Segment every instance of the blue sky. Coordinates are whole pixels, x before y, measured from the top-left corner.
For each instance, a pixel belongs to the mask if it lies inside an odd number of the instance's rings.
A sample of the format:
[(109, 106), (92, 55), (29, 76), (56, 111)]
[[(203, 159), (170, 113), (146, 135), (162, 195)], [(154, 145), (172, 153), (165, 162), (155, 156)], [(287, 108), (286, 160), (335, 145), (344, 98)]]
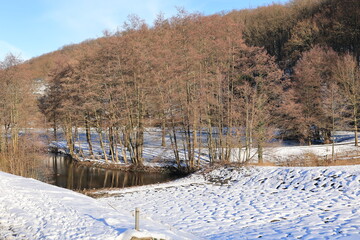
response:
[(166, 18), (170, 17), (176, 13), (176, 7), (184, 7), (187, 11), (192, 12), (196, 11), (207, 15), (223, 11), (228, 11), (234, 9), (253, 8), (260, 6), (271, 4), (272, 2), (281, 3), (287, 2), (287, 0), (279, 0), (277, 1), (267, 0), (154, 0), (0, 0), (0, 61), (9, 52), (19, 55), (24, 59), (28, 59), (34, 57), (56, 50), (67, 44), (78, 43), (88, 39), (101, 37), (103, 30), (107, 29), (113, 31), (122, 26), (124, 22), (130, 14), (135, 14), (146, 20), (150, 25), (159, 12), (163, 12)]

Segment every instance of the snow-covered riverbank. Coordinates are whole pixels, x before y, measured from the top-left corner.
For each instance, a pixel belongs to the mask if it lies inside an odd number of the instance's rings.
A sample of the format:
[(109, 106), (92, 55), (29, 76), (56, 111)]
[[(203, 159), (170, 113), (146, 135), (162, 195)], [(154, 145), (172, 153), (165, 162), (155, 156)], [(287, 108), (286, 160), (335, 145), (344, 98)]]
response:
[(151, 236), (160, 239), (197, 239), (196, 237), (167, 227), (148, 219), (141, 219), (140, 226), (141, 232), (134, 231), (134, 218), (130, 212), (134, 210), (128, 204), (116, 205), (102, 204), (96, 200), (78, 193), (43, 183), (36, 180), (16, 176), (0, 172), (0, 239), (62, 239), (130, 239), (132, 235), (142, 237)]
[[(264, 161), (279, 165), (286, 163), (310, 154), (321, 159), (331, 159), (333, 145), (329, 144), (305, 146), (293, 146), (286, 142), (282, 142), (277, 139), (272, 145), (264, 148), (263, 152), (264, 156)], [(144, 145), (143, 154), (144, 166), (149, 167), (163, 167), (176, 166), (175, 159), (171, 146), (171, 142), (168, 135), (166, 139), (166, 147), (161, 146), (161, 133), (160, 129), (152, 128), (146, 131), (144, 135)], [(89, 156), (89, 148), (86, 142), (85, 130), (81, 130), (78, 141), (74, 144), (77, 151), (81, 151), (84, 157), (77, 156), (78, 160), (93, 164), (99, 166), (110, 168), (119, 168), (132, 165), (126, 164), (122, 161), (117, 162), (109, 161), (109, 164), (106, 163), (100, 143), (96, 139), (96, 134), (93, 132), (93, 150), (96, 156), (95, 159)], [(345, 155), (360, 155), (360, 148), (354, 146), (355, 137), (353, 132), (341, 131), (337, 131), (334, 135), (335, 142), (334, 149), (334, 154), (343, 160)], [(195, 159), (199, 161), (201, 167), (205, 167), (209, 165), (209, 160), (208, 151), (204, 145), (203, 148), (194, 150)], [(236, 163), (240, 163), (244, 161), (245, 149), (233, 148), (231, 151), (231, 156), (230, 161)], [(69, 153), (65, 139), (50, 143), (49, 148), (64, 153)], [(257, 163), (257, 149), (255, 148), (251, 150), (251, 163)], [(180, 159), (184, 160), (187, 153), (186, 150), (179, 148)], [(118, 146), (119, 159), (123, 159), (122, 152), (122, 148)], [(129, 151), (125, 151), (127, 159), (130, 159)], [(109, 148), (107, 147), (105, 152), (109, 153)], [(106, 158), (111, 159), (110, 155)], [(202, 141), (207, 142), (204, 138)]]
[(142, 215), (141, 222), (142, 236), (151, 236), (164, 239), (323, 239), (360, 239), (360, 165), (346, 166), (306, 167), (223, 167), (201, 174), (194, 174), (182, 179), (167, 183), (98, 192), (111, 196), (106, 198), (93, 199), (84, 195), (36, 181), (0, 172), (0, 239), (129, 239), (135, 233), (133, 212), (136, 207), (140, 207)]

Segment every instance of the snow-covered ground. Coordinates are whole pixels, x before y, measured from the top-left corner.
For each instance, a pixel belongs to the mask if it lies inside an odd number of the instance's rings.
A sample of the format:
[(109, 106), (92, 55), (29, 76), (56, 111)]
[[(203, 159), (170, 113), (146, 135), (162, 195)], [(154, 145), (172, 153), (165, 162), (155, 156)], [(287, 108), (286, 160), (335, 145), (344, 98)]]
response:
[[(287, 146), (269, 147), (265, 149), (264, 154), (264, 159), (269, 162), (275, 162), (279, 163), (293, 160), (293, 159), (306, 154), (313, 154), (320, 157), (325, 158), (331, 159), (332, 149), (332, 144), (324, 144), (322, 145), (300, 146)], [(342, 159), (344, 159), (345, 155), (360, 155), (360, 148), (355, 146), (355, 138), (353, 132), (343, 131), (337, 131), (334, 136), (335, 140), (334, 149), (334, 154), (338, 156)]]
[(141, 236), (151, 236), (163, 239), (330, 239), (360, 239), (360, 165), (351, 166), (315, 167), (308, 168), (300, 167), (245, 167), (241, 168), (229, 167), (216, 169), (204, 174), (195, 174), (186, 178), (167, 183), (107, 191), (110, 197), (95, 199), (67, 190), (36, 181), (0, 172), (0, 239), (129, 239), (138, 232), (133, 230), (134, 224), (133, 210), (138, 206), (141, 211)]
[[(306, 146), (289, 146), (285, 143), (277, 141), (276, 146), (264, 147), (264, 160), (268, 162), (279, 163), (290, 161), (299, 156), (306, 154), (313, 154), (322, 158), (329, 157), (332, 153), (332, 145), (330, 144)], [(161, 130), (157, 128), (150, 128), (145, 132), (144, 139), (144, 149), (143, 151), (144, 165), (151, 166), (163, 166), (172, 163), (175, 158), (171, 146), (169, 136), (166, 137), (166, 147), (161, 147)], [(93, 140), (93, 147), (96, 159), (92, 159), (89, 155), (89, 148), (86, 142), (86, 138), (84, 130), (80, 130), (80, 136), (74, 147), (81, 149), (85, 156), (84, 159), (80, 157), (80, 160), (84, 160), (103, 163), (105, 162), (103, 154), (99, 143), (98, 136), (94, 131), (91, 135)], [(360, 149), (354, 146), (354, 133), (346, 131), (338, 131), (334, 134), (335, 142), (335, 146), (334, 148), (335, 154), (354, 153), (360, 154)], [(195, 160), (200, 159), (200, 165), (208, 165), (209, 159), (207, 150), (204, 143), (203, 149), (195, 149)], [(231, 162), (243, 162), (245, 154), (245, 149), (234, 148), (231, 152)], [(66, 141), (60, 140), (49, 145), (58, 149), (63, 152), (68, 152), (66, 145)], [(257, 162), (257, 150), (255, 147), (251, 152), (252, 160), (253, 162)], [(179, 149), (180, 159), (185, 159), (186, 152), (182, 149)], [(118, 145), (118, 152), (121, 159), (122, 152), (121, 147)], [(201, 136), (203, 142), (206, 142), (206, 136)], [(130, 158), (129, 152), (126, 151), (127, 158)], [(106, 146), (107, 153), (109, 151), (108, 145)], [(123, 162), (115, 163), (112, 164), (124, 164)]]
[(134, 218), (131, 213), (133, 209), (127, 204), (117, 205), (101, 204), (97, 200), (75, 192), (43, 183), (33, 179), (29, 179), (0, 172), (0, 239), (27, 239), (31, 240), (40, 239), (57, 239), (61, 240), (74, 239), (122, 239), (126, 240), (131, 239), (132, 236), (147, 237), (151, 236), (159, 239), (199, 239), (192, 235), (177, 231), (148, 219), (141, 218), (140, 223), (140, 232), (133, 230), (134, 226)]
[(355, 166), (301, 168), (297, 167), (270, 167), (224, 168), (215, 170), (206, 175), (206, 182), (200, 178), (192, 177), (193, 184), (187, 179), (178, 181), (172, 186), (168, 184), (138, 187), (110, 192), (113, 196), (99, 199), (104, 205), (108, 204), (120, 206), (125, 204), (131, 208), (140, 207), (144, 213), (151, 218), (178, 229), (189, 232), (205, 239), (349, 239), (360, 239), (360, 166)]

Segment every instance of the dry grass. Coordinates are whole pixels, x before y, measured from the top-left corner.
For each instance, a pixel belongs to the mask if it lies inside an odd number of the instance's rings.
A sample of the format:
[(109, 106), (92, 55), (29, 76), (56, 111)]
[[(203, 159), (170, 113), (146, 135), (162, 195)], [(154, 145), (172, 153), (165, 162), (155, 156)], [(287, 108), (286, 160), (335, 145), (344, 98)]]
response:
[(333, 161), (331, 155), (323, 156), (319, 156), (313, 153), (309, 152), (301, 155), (295, 156), (286, 161), (279, 161), (275, 163), (277, 166), (300, 167), (305, 167), (328, 166), (335, 166), (352, 165), (356, 165), (360, 164), (360, 154), (357, 152), (349, 152), (338, 154), (336, 154), (334, 159)]
[(277, 166), (276, 163), (272, 162), (264, 162), (262, 163), (249, 163), (246, 165), (251, 166), (259, 166), (270, 167)]
[(348, 165), (360, 165), (360, 157), (359, 155), (356, 159), (340, 160), (336, 160), (332, 162), (331, 161), (331, 166), (335, 166)]

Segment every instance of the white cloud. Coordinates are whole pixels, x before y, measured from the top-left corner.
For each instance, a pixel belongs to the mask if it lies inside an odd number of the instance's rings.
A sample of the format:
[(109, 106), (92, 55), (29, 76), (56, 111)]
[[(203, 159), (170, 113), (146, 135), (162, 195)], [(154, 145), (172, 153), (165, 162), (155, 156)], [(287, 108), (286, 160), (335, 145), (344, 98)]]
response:
[(0, 40), (0, 61), (4, 60), (5, 56), (11, 53), (15, 55), (24, 60), (26, 60), (30, 58), (22, 50), (11, 44)]

